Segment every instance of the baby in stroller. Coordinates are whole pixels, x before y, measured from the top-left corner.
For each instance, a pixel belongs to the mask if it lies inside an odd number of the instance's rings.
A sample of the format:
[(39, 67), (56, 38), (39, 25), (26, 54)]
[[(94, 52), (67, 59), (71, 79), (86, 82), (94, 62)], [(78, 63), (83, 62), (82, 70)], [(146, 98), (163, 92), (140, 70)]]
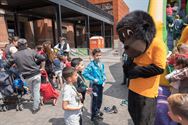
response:
[(23, 103), (22, 105), (23, 100), (22, 96), (26, 94), (28, 90), (27, 88), (27, 84), (21, 80), (21, 79), (17, 73), (14, 71), (16, 71), (15, 68), (12, 68), (9, 70), (8, 71), (3, 69), (4, 68), (0, 68), (0, 99), (2, 102), (2, 104), (0, 106), (0, 111), (7, 111), (7, 110), (11, 104), (17, 105), (16, 106), (16, 111), (22, 111), (23, 109)]

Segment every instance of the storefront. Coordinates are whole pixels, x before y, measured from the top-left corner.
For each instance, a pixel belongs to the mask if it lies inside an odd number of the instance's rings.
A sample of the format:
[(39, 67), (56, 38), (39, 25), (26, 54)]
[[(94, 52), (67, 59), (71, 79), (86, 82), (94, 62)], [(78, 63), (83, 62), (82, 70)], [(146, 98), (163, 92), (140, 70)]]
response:
[[(113, 26), (114, 22), (113, 20), (113, 16), (103, 11), (94, 5), (85, 0), (36, 0), (38, 1), (30, 0), (0, 0), (0, 9), (6, 13), (0, 13), (0, 17), (2, 18), (3, 23), (0, 23), (0, 25), (6, 25), (3, 31), (5, 32), (0, 32), (0, 36), (3, 36), (3, 38), (0, 37), (0, 43), (4, 42), (8, 40), (8, 36), (18, 35), (18, 36), (26, 38), (30, 42), (30, 46), (34, 46), (41, 43), (46, 40), (50, 40), (55, 45), (58, 41), (59, 36), (66, 36), (69, 41), (72, 48), (76, 48), (78, 47), (85, 48), (89, 48), (89, 38), (93, 35), (98, 35), (102, 36), (106, 39), (105, 35), (108, 35), (108, 42), (106, 43), (106, 47), (112, 47), (113, 37)], [(100, 32), (96, 33), (94, 29), (96, 22), (98, 26), (100, 23)]]

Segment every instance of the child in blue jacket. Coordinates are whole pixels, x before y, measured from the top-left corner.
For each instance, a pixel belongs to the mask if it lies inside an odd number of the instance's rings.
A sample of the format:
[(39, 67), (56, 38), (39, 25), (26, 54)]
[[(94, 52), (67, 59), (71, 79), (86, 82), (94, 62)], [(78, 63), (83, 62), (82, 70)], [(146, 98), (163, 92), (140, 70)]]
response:
[(101, 50), (97, 48), (92, 51), (93, 60), (91, 61), (85, 69), (82, 74), (83, 74), (84, 78), (90, 81), (90, 87), (91, 87), (93, 92), (92, 93), (92, 103), (91, 120), (94, 121), (102, 120), (103, 119), (102, 117), (103, 113), (100, 110), (102, 103), (103, 92), (103, 88), (105, 84), (106, 77), (104, 69), (104, 64), (100, 62), (101, 54)]

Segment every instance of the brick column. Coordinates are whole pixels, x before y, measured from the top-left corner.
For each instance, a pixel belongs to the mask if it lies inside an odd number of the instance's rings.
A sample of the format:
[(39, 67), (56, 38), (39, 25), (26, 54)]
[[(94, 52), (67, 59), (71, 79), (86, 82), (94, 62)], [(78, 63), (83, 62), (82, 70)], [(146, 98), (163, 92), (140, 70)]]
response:
[(53, 38), (52, 25), (52, 21), (49, 19), (44, 19), (40, 20), (34, 21), (34, 29), (35, 41), (36, 45), (41, 44), (42, 44), (43, 41), (48, 40), (52, 42), (53, 42)]

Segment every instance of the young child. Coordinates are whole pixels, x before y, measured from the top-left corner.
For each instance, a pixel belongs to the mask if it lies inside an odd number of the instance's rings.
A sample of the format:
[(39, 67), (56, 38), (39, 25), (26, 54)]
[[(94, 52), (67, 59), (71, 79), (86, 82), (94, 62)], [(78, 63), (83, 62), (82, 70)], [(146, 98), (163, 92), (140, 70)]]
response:
[(44, 55), (45, 54), (43, 50), (43, 46), (41, 45), (37, 45), (36, 48), (37, 53), (41, 55)]
[(181, 54), (186, 55), (184, 56), (188, 58), (188, 45), (184, 44), (180, 44), (182, 45), (176, 46), (178, 47), (174, 49), (172, 53), (167, 59), (167, 63), (170, 65), (174, 65), (176, 61), (176, 57), (177, 57)]
[(72, 58), (68, 57), (68, 52), (64, 52), (60, 51), (56, 54), (61, 55), (60, 60), (64, 63), (64, 67), (71, 67), (71, 59)]
[(178, 55), (180, 56), (176, 57), (176, 62), (174, 66), (175, 68), (175, 70), (171, 73), (166, 76), (166, 79), (170, 81), (168, 82), (173, 82), (170, 85), (173, 87), (172, 92), (173, 93), (178, 93), (176, 92), (184, 93), (188, 93), (188, 84), (187, 86), (188, 78), (188, 57), (187, 59), (185, 55)]
[(168, 98), (169, 107), (169, 111), (168, 113), (172, 120), (181, 124), (182, 125), (188, 125), (188, 94), (174, 94), (169, 97)]
[(63, 65), (63, 64), (60, 59), (61, 55), (56, 54), (58, 55), (54, 58), (53, 63), (53, 68), (55, 76), (54, 74), (53, 79), (53, 81), (55, 84), (56, 82), (58, 86), (56, 87), (59, 88), (61, 90), (63, 86), (62, 74), (62, 70), (64, 66)]
[(103, 119), (102, 117), (103, 113), (100, 110), (102, 103), (103, 92), (103, 88), (105, 84), (106, 77), (104, 69), (104, 64), (100, 62), (101, 54), (101, 50), (97, 48), (92, 51), (93, 60), (91, 61), (85, 69), (82, 74), (83, 74), (84, 78), (85, 78), (90, 81), (90, 86), (92, 89), (92, 103), (91, 120), (95, 122), (96, 122)]
[[(45, 56), (45, 51), (44, 53), (43, 46), (41, 45), (37, 45), (36, 48), (36, 52), (40, 55)], [(38, 62), (37, 60), (37, 65), (40, 65), (40, 69), (43, 70), (45, 69), (45, 61), (41, 62)]]
[(78, 74), (77, 84), (75, 84), (75, 86), (78, 92), (82, 94), (82, 98), (81, 102), (84, 103), (85, 97), (85, 95), (87, 91), (90, 92), (91, 90), (91, 88), (89, 88), (85, 85), (85, 81), (82, 75), (82, 72), (84, 68), (83, 60), (80, 58), (74, 58), (73, 60), (72, 58), (71, 65), (73, 67), (74, 67)]
[(63, 57), (63, 61), (65, 65), (65, 67), (71, 67), (71, 59), (68, 55), (68, 52), (64, 52)]
[(77, 82), (77, 76), (78, 78), (77, 72), (73, 69), (75, 68), (69, 67), (65, 67), (63, 70), (63, 76), (66, 81), (66, 83), (63, 90), (63, 97), (62, 108), (65, 110), (64, 113), (65, 124), (68, 125), (82, 125), (81, 113), (81, 109), (83, 106), (83, 104), (81, 102), (81, 96), (77, 91), (74, 85), (73, 84)]

